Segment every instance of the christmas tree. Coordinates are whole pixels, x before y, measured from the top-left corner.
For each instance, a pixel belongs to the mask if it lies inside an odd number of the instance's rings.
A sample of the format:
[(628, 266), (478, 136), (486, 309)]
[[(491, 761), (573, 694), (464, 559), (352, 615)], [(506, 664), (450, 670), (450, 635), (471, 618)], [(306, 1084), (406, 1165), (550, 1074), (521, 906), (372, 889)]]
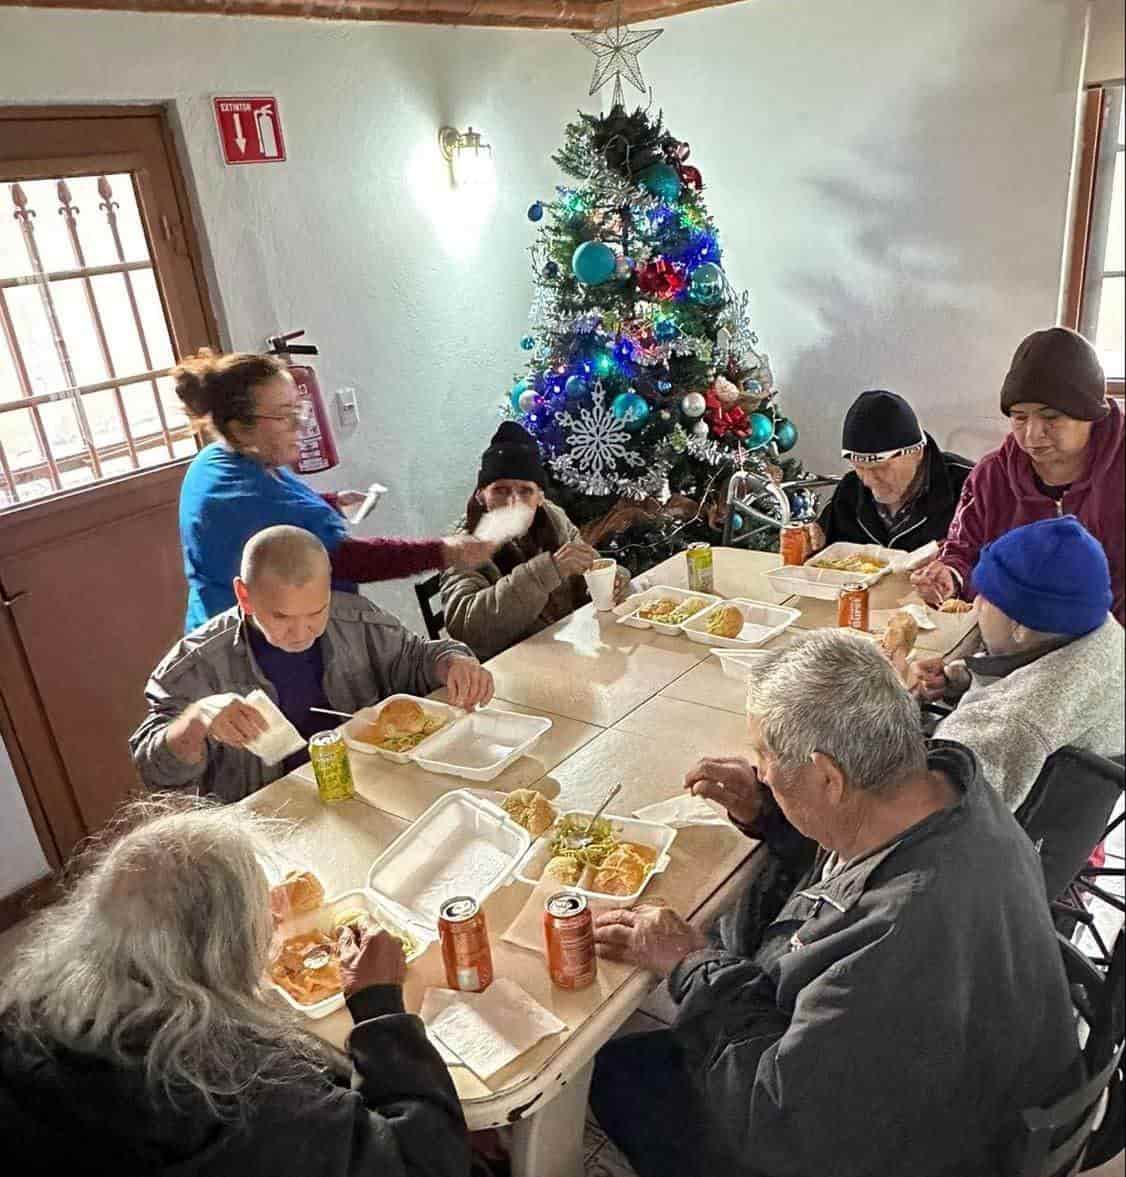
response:
[[(660, 117), (616, 103), (607, 116), (582, 115), (566, 128), (564, 144), (553, 158), (569, 179), (550, 202), (535, 201), (527, 215), (540, 226), (532, 252), (536, 291), (526, 338), (527, 366), (510, 391), (509, 412), (536, 437), (552, 482), (548, 492), (599, 545), (614, 552), (636, 571), (701, 538), (718, 542), (725, 522), (727, 481), (740, 469), (779, 481), (799, 470), (786, 454), (797, 441), (797, 428), (780, 412), (770, 364), (750, 326), (746, 294), (733, 290), (724, 271), (720, 238), (703, 199), (703, 176), (690, 161), (690, 146), (665, 131)], [(776, 545), (777, 533), (769, 530), (755, 546)]]

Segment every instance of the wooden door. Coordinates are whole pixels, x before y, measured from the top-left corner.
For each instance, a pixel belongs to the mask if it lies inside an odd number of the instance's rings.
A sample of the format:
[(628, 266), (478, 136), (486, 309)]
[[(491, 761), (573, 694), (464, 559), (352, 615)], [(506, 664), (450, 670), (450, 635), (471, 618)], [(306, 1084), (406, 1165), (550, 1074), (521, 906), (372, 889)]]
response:
[(163, 110), (158, 108), (0, 109), (0, 728), (48, 859), (57, 867), (81, 837), (102, 825), (137, 783), (126, 740), (143, 713), (143, 687), (152, 668), (181, 632), (186, 598), (176, 519), (179, 485), (197, 443), (174, 398), (167, 371), (176, 358), (217, 340), (188, 207)]

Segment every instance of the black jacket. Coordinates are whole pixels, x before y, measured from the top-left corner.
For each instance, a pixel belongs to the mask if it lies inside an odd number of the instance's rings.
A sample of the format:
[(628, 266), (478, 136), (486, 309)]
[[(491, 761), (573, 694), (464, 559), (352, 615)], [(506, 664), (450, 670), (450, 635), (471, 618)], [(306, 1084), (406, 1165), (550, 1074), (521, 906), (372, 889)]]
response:
[(962, 487), (973, 466), (972, 462), (959, 455), (941, 451), (933, 438), (928, 434), (925, 454), (926, 472), (923, 492), (913, 505), (908, 515), (897, 523), (893, 533), (879, 516), (874, 499), (853, 470), (844, 476), (822, 513), (819, 522), (828, 542), (873, 543), (902, 550), (913, 550), (931, 541), (943, 541), (958, 503)]
[(822, 881), (825, 853), (804, 840), (775, 809), (772, 823), (755, 826), (769, 847), (765, 865), (715, 945), (690, 955), (675, 968), (668, 987), (679, 1008), (675, 1030), (709, 1119), (707, 1137), (722, 1154), (700, 1171), (736, 1177), (830, 1174), (841, 1177), (997, 1177), (1001, 1137), (1023, 1109), (1057, 1099), (1082, 1072), (1070, 998), (1035, 849), (998, 796), (981, 776), (971, 751), (951, 741), (933, 741), (928, 765), (954, 781), (963, 799)]
[(146, 1096), (142, 1075), (104, 1060), (59, 1049), (47, 1055), (0, 1035), (0, 1133), (4, 1154), (3, 1170), (24, 1177), (60, 1177), (64, 1174), (102, 1174), (129, 1177), (468, 1177), (469, 1146), (460, 1104), (444, 1063), (427, 1039), (420, 1019), (403, 1012), (399, 988), (378, 986), (356, 993), (348, 1002), (356, 1024), (348, 1044), (355, 1074), (325, 1074), (301, 1083), (267, 1089), (246, 1124), (238, 1126), (216, 1120), (197, 1097), (177, 1109), (164, 1102), (157, 1106)]

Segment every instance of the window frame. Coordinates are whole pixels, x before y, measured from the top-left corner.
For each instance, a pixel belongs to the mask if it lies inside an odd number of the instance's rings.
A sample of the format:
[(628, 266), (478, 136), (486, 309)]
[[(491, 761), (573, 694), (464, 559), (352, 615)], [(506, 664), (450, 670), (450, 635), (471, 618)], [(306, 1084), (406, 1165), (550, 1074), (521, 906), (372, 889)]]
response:
[[(1074, 211), (1062, 305), (1061, 323), (1093, 339), (1104, 277), (1119, 273), (1102, 270), (1102, 263), (1110, 221), (1115, 159), (1120, 150), (1117, 141), (1117, 129), (1124, 98), (1124, 86), (1120, 80), (1091, 85), (1085, 88), (1079, 120), (1079, 144)], [(1107, 377), (1108, 394), (1120, 399), (1126, 396), (1126, 378)]]
[[(152, 260), (152, 272), (165, 306), (175, 356), (185, 355), (203, 346), (219, 347), (219, 331), (206, 279), (202, 247), (193, 220), (191, 204), (166, 105), (147, 104), (132, 106), (0, 106), (0, 134), (9, 145), (6, 151), (0, 142), (0, 184), (14, 178), (32, 180), (79, 174), (132, 172)], [(1, 507), (0, 516), (35, 510), (62, 497), (98, 495), (109, 485), (125, 480), (148, 477), (160, 470), (188, 464), (191, 454), (115, 474)], [(77, 153), (73, 146), (74, 132), (88, 121), (92, 123), (88, 137), (94, 148)], [(11, 142), (21, 140), (20, 122), (27, 125), (26, 142), (34, 143), (46, 138), (47, 146), (31, 151), (11, 150)], [(59, 467), (86, 460), (84, 453), (57, 461)], [(109, 387), (125, 387), (131, 380), (98, 382)], [(152, 444), (148, 437), (135, 439), (146, 449)], [(144, 133), (138, 120), (150, 120)], [(146, 147), (133, 140), (144, 135)]]

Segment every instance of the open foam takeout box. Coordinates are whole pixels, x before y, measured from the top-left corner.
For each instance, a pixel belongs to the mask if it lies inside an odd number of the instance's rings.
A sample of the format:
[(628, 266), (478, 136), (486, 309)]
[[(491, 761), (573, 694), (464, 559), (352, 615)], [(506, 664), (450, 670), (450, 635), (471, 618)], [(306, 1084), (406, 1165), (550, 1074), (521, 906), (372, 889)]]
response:
[[(617, 840), (646, 846), (654, 850), (656, 857), (652, 867), (639, 888), (632, 893), (620, 896), (588, 890), (580, 886), (567, 886), (560, 884), (559, 890), (573, 891), (585, 896), (593, 908), (629, 907), (636, 903), (654, 876), (665, 871), (670, 861), (669, 850), (678, 832), (671, 827), (637, 819), (606, 814), (602, 817), (608, 821)], [(540, 882), (544, 869), (551, 857), (551, 840), (552, 828), (539, 837), (516, 871), (516, 878), (534, 887)], [(557, 821), (565, 817), (590, 818), (594, 814), (590, 811), (572, 811), (558, 814)]]
[[(713, 647), (742, 650), (750, 650), (764, 645), (784, 632), (800, 618), (800, 610), (739, 598), (719, 602), (700, 612), (683, 624), (682, 631), (690, 640)], [(718, 610), (728, 606), (738, 609), (743, 619), (743, 625), (739, 634), (732, 638), (709, 633), (707, 627), (710, 619)]]
[(685, 622), (668, 623), (649, 619), (640, 616), (641, 610), (662, 599), (670, 599), (679, 603), (691, 599), (696, 599), (711, 605), (723, 599), (713, 594), (699, 592), (668, 586), (657, 585), (647, 589), (626, 602), (631, 608), (618, 618), (620, 624), (642, 629), (651, 628), (662, 634), (672, 636), (680, 634)]
[[(776, 592), (826, 600), (836, 600), (843, 586), (855, 584), (870, 587), (892, 572), (905, 553), (873, 544), (837, 542), (814, 554), (804, 564), (797, 566), (784, 565), (766, 573), (766, 580)], [(839, 559), (859, 555), (883, 562), (885, 566), (875, 573), (861, 574), (817, 567), (820, 562), (830, 559)]]
[[(399, 764), (412, 762), (429, 771), (479, 781), (490, 781), (516, 760), (528, 753), (552, 726), (551, 719), (488, 708), (467, 712), (436, 700), (397, 694), (371, 707), (363, 709), (343, 725), (344, 740), (348, 748), (361, 753), (379, 755)], [(443, 726), (423, 739), (409, 751), (395, 752), (356, 738), (363, 726), (372, 723), (391, 701), (412, 698), (428, 716), (443, 720)]]

